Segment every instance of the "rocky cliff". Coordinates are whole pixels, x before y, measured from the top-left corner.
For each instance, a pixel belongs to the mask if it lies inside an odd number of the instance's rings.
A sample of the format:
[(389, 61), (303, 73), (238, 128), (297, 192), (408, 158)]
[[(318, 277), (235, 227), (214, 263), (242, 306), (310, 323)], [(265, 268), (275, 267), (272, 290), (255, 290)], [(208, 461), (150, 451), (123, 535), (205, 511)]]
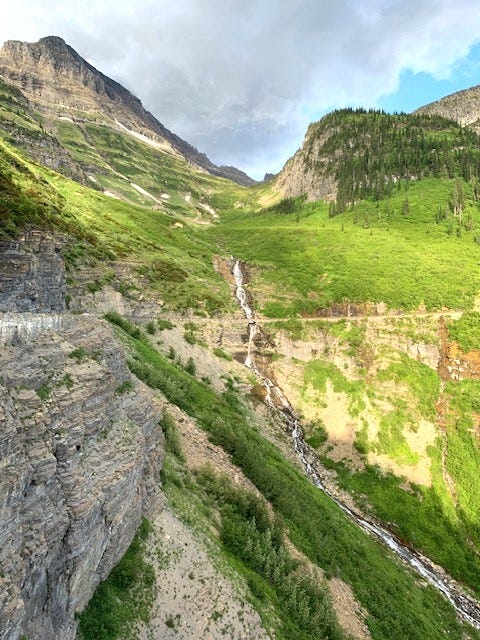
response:
[[(60, 254), (52, 250), (52, 239), (34, 233), (15, 245), (4, 246), (0, 258), (2, 273), (1, 307), (9, 312), (0, 316), (0, 333), (6, 342), (0, 349), (0, 551), (0, 639), (17, 640), (21, 637), (70, 640), (75, 636), (75, 613), (83, 609), (100, 580), (104, 579), (129, 546), (143, 514), (149, 514), (161, 498), (158, 489), (164, 437), (158, 424), (162, 414), (161, 402), (143, 384), (131, 378), (122, 349), (108, 323), (87, 315), (74, 316), (62, 313), (64, 302), (64, 272)], [(16, 320), (18, 325), (14, 337), (4, 328)], [(44, 323), (48, 317), (55, 319), (45, 331)]]
[(49, 35), (35, 43), (7, 41), (0, 51), (0, 74), (6, 82), (14, 85), (44, 114), (50, 117), (64, 117), (94, 120), (113, 127), (121, 127), (162, 145), (166, 149), (178, 154), (193, 164), (215, 175), (228, 178), (243, 185), (251, 185), (256, 183), (240, 170), (230, 167), (217, 167), (202, 153), (170, 131), (151, 114), (145, 110), (140, 101), (121, 85), (104, 75), (85, 60), (61, 38)]
[[(318, 165), (322, 164), (321, 140), (314, 141), (310, 144), (309, 134), (308, 131), (302, 146), (292, 158), (290, 158), (276, 179), (274, 184), (279, 191), (286, 197), (295, 197), (306, 195), (308, 200), (334, 199), (336, 192), (336, 181), (334, 175), (326, 175), (322, 172), (318, 172)], [(307, 158), (305, 152), (306, 147), (310, 145), (312, 149)]]
[(473, 87), (451, 94), (435, 102), (428, 104), (417, 109), (414, 113), (432, 115), (438, 115), (455, 121), (464, 126), (469, 126), (478, 132), (480, 129), (480, 84)]
[(307, 131), (301, 147), (288, 161), (275, 179), (274, 183), (277, 189), (286, 197), (294, 197), (306, 195), (308, 200), (334, 199), (337, 189), (337, 182), (333, 171), (326, 171), (326, 164), (332, 161), (331, 150), (324, 151), (324, 146), (333, 133), (328, 129), (321, 135), (317, 137), (317, 129), (316, 125), (310, 125)]
[(16, 242), (0, 242), (0, 312), (33, 312), (38, 313), (61, 312), (65, 311), (66, 280), (63, 260), (60, 254), (61, 244), (58, 240), (39, 231), (31, 230), (26, 232)]

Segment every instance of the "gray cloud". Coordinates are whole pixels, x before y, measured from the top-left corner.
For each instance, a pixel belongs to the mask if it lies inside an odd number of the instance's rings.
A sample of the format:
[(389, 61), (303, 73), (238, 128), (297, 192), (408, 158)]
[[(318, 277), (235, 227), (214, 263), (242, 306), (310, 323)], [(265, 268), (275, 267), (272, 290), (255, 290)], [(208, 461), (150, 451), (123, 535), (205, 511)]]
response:
[(134, 3), (108, 0), (61, 2), (57, 0), (17, 0), (13, 8), (3, 9), (0, 38), (35, 40), (50, 33), (62, 36), (87, 59), (135, 93), (164, 124), (209, 155), (216, 162), (236, 165), (258, 176), (265, 170), (277, 170), (299, 145), (309, 122), (331, 108), (349, 104), (373, 105), (380, 96), (395, 90), (401, 70), (423, 71), (445, 78), (454, 64), (480, 37), (480, 13), (474, 0), (388, 0), (139, 0)]

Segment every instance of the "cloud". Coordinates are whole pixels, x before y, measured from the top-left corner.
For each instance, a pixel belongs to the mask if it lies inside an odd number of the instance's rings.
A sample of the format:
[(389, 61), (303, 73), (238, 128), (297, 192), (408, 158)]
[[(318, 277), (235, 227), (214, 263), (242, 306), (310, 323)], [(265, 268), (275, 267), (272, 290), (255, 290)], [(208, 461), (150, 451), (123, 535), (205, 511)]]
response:
[(67, 3), (56, 0), (17, 0), (13, 8), (2, 9), (0, 39), (35, 40), (47, 34), (61, 35), (83, 56), (94, 60), (98, 68), (131, 89), (165, 125), (208, 154), (216, 162), (236, 165), (258, 175), (267, 170), (277, 170), (299, 145), (309, 122), (333, 107), (359, 104), (374, 105), (381, 96), (395, 91), (402, 71), (427, 72), (438, 78), (447, 78), (453, 66), (480, 38), (480, 14), (476, 0), (363, 0), (140, 0), (134, 3), (118, 0), (71, 1)]

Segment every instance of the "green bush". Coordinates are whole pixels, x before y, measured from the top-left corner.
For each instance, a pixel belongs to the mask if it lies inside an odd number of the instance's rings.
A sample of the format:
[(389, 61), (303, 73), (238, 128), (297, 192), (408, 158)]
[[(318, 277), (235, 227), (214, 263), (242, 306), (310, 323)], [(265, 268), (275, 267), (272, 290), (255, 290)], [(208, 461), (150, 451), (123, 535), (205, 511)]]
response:
[(185, 366), (185, 370), (191, 375), (195, 375), (196, 371), (196, 366), (194, 361), (192, 357), (189, 357)]
[(127, 319), (122, 317), (119, 313), (114, 311), (110, 311), (105, 314), (105, 319), (119, 327), (129, 335), (134, 338), (141, 339), (143, 334), (137, 325), (131, 321)]
[(184, 334), (184, 338), (187, 343), (191, 345), (195, 345), (197, 343), (197, 339), (194, 333), (190, 331), (186, 331)]
[(227, 353), (220, 347), (215, 347), (213, 350), (214, 355), (220, 358), (228, 361), (232, 361), (233, 359), (231, 355)]
[(146, 324), (145, 328), (147, 333), (151, 335), (154, 335), (156, 332), (156, 328), (157, 328), (154, 322), (152, 321), (150, 321)]
[(114, 567), (106, 580), (100, 583), (84, 611), (79, 616), (79, 631), (83, 640), (116, 640), (125, 637), (130, 631), (137, 621), (148, 622), (154, 596), (155, 580), (155, 573), (153, 568), (144, 558), (144, 544), (151, 530), (151, 524), (144, 519), (133, 541), (125, 554), (118, 564)]
[(88, 351), (83, 347), (79, 347), (70, 352), (69, 357), (75, 360), (76, 360), (77, 364), (79, 364), (84, 361), (90, 357)]
[(450, 339), (456, 341), (462, 351), (467, 352), (471, 350), (480, 349), (480, 312), (471, 312), (463, 314), (461, 318), (453, 322), (450, 322), (448, 326), (448, 331)]
[(129, 380), (126, 380), (118, 386), (115, 390), (116, 394), (118, 395), (122, 395), (132, 390), (133, 388), (133, 383), (131, 379), (127, 379)]
[(166, 449), (180, 460), (184, 460), (184, 457), (181, 446), (181, 441), (175, 420), (167, 411), (160, 421), (160, 426), (161, 426), (165, 436), (166, 445)]
[(158, 328), (160, 331), (173, 329), (174, 325), (168, 320), (167, 320), (159, 318), (158, 320), (157, 318), (157, 324)]

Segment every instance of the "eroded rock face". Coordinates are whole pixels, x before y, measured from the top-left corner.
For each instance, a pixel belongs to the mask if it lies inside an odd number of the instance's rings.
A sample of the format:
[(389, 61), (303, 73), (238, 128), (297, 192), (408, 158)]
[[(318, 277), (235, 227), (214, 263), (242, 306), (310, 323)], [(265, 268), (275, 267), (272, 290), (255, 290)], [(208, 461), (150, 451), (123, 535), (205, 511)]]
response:
[(131, 378), (121, 349), (108, 323), (80, 316), (68, 329), (46, 332), (22, 345), (3, 347), (0, 351), (0, 591), (0, 639), (16, 640), (20, 637), (71, 640), (75, 635), (74, 614), (86, 605), (99, 581), (105, 578), (127, 549), (144, 514), (149, 514), (159, 502), (158, 486), (163, 444), (159, 420), (163, 410), (152, 392), (136, 380), (131, 391), (120, 386)]
[[(313, 201), (323, 199), (334, 200), (338, 187), (333, 172), (327, 172), (322, 169), (323, 163), (327, 160), (322, 156), (322, 148), (328, 136), (322, 136), (310, 141), (311, 132), (309, 130), (300, 149), (296, 153), (286, 164), (274, 181), (275, 187), (286, 197), (294, 197), (306, 195), (308, 200)], [(308, 153), (305, 151), (308, 146)]]
[(53, 238), (40, 231), (32, 230), (25, 233), (18, 241), (0, 243), (0, 312), (10, 312), (21, 313), (25, 312), (40, 313), (63, 312), (65, 308), (66, 282), (64, 263), (60, 253), (61, 243)]
[(478, 132), (480, 129), (479, 123), (480, 119), (480, 85), (478, 85), (446, 96), (437, 101), (418, 108), (414, 113), (432, 115), (438, 115), (455, 121), (464, 126), (469, 126)]

